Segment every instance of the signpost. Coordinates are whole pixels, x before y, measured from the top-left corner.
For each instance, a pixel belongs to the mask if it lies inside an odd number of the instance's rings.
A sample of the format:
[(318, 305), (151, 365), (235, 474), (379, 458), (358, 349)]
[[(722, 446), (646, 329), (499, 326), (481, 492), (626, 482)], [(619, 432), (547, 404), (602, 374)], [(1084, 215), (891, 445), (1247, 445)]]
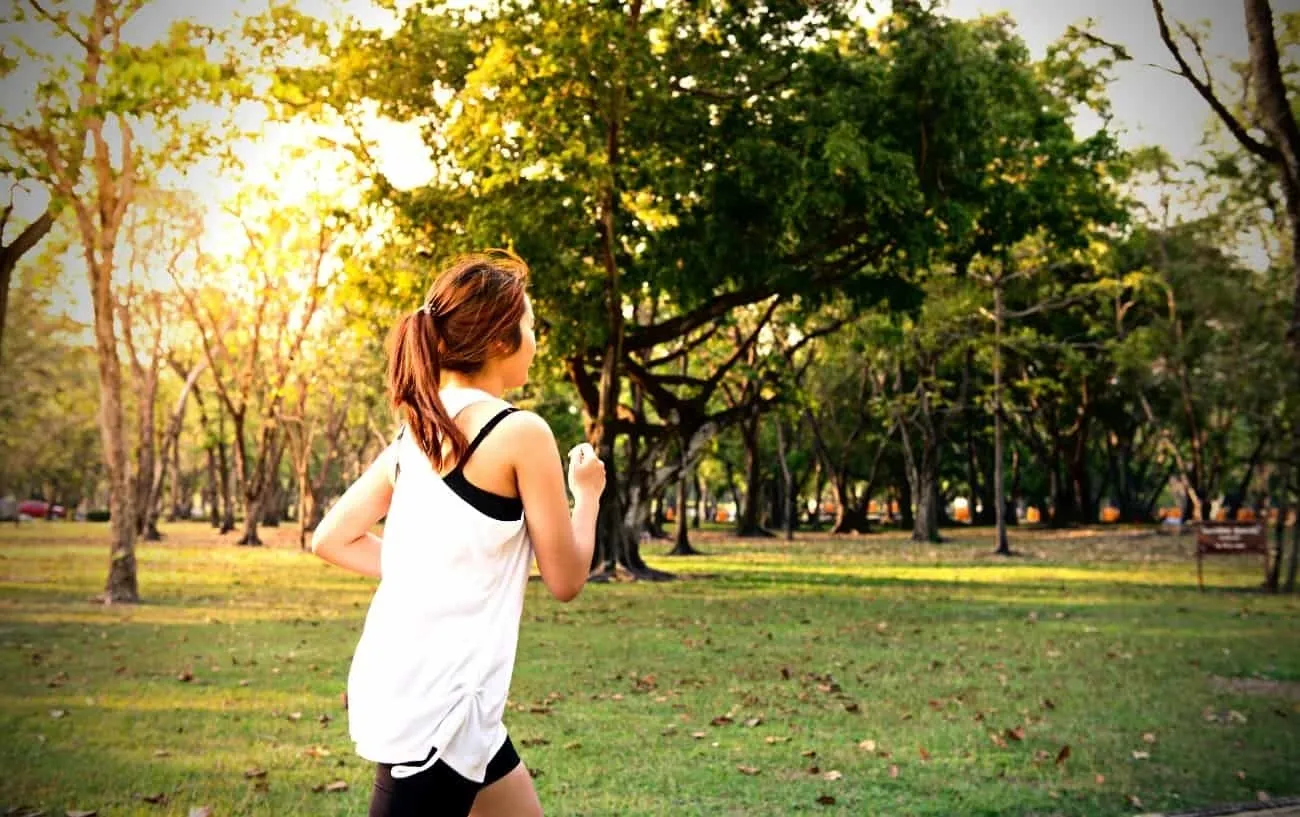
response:
[(1200, 525), (1197, 535), (1197, 562), (1198, 586), (1204, 591), (1202, 561), (1206, 555), (1223, 555), (1258, 554), (1262, 555), (1266, 575), (1268, 566), (1267, 531), (1265, 523), (1261, 521), (1249, 522), (1205, 522)]

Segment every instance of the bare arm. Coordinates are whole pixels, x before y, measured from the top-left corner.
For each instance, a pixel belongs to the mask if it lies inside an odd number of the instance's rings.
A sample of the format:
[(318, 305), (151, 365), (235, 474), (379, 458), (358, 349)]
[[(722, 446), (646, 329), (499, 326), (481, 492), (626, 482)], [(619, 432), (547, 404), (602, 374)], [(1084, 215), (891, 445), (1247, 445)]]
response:
[(604, 467), (593, 453), (580, 465), (570, 464), (570, 482), (574, 491), (575, 502), (571, 512), (565, 489), (564, 469), (552, 431), (543, 419), (534, 414), (521, 412), (518, 420), (511, 423), (513, 450), (519, 452), (515, 465), (519, 493), (524, 506), (526, 523), (543, 581), (552, 594), (561, 601), (569, 601), (577, 596), (586, 582), (595, 546), (599, 498), (604, 485)]
[(382, 452), (365, 472), (330, 509), (313, 534), (311, 546), (313, 552), (325, 561), (356, 573), (376, 578), (380, 578), (380, 555), (382, 540), (370, 531), (373, 526), (388, 513), (392, 496), (395, 450), (390, 446)]

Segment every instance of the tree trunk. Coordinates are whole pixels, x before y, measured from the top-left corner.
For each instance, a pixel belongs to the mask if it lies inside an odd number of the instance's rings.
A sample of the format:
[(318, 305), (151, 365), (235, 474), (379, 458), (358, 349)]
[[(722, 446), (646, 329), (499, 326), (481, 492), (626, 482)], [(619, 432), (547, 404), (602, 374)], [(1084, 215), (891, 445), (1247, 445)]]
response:
[[(994, 498), (988, 490), (994, 479), (981, 480), (982, 470), (979, 457), (975, 430), (977, 413), (974, 402), (970, 395), (970, 382), (974, 376), (974, 348), (967, 351), (964, 372), (965, 383), (963, 389), (966, 399), (963, 409), (964, 429), (967, 454), (967, 477), (969, 489), (969, 500), (970, 520), (972, 525), (986, 525), (996, 521)], [(995, 391), (999, 384), (995, 382)], [(995, 423), (998, 418), (995, 412)]]
[(210, 444), (206, 447), (207, 473), (208, 478), (203, 500), (207, 503), (208, 511), (212, 528), (218, 528), (221, 523), (221, 509), (220, 500), (221, 494), (217, 472), (216, 445)]
[(297, 509), (300, 549), (304, 550), (308, 549), (308, 507), (311, 503), (310, 496), (310, 487), (307, 475), (306, 459), (298, 455), (295, 465), (298, 486), (297, 495)]
[(937, 543), (941, 541), (939, 533), (939, 490), (937, 478), (927, 468), (917, 472), (916, 481), (912, 488), (917, 508), (912, 527), (912, 541), (917, 542)]
[(821, 531), (821, 509), (826, 481), (825, 471), (820, 461), (816, 461), (814, 465), (813, 481), (814, 485), (811, 497), (812, 503), (812, 509), (807, 515), (807, 522), (810, 530)]
[(796, 521), (797, 492), (789, 463), (789, 452), (786, 441), (785, 423), (783, 418), (776, 424), (776, 433), (778, 449), (778, 457), (781, 469), (784, 501), (782, 510), (783, 536), (786, 541), (793, 541)]
[(693, 481), (695, 492), (695, 515), (691, 526), (695, 529), (700, 529), (705, 511), (704, 493), (703, 484), (696, 469), (693, 477)]
[(762, 482), (761, 454), (759, 440), (759, 423), (761, 415), (756, 405), (748, 417), (741, 422), (740, 426), (742, 441), (745, 452), (745, 476), (746, 488), (736, 522), (736, 536), (741, 537), (771, 537), (771, 533), (763, 528), (759, 519)]
[(256, 494), (252, 495), (245, 493), (245, 516), (243, 533), (237, 544), (241, 546), (260, 546), (264, 544), (258, 534), (258, 525), (262, 510), (263, 497)]
[[(145, 503), (147, 510), (145, 526), (145, 539), (155, 541), (162, 538), (157, 529), (157, 522), (160, 515), (163, 495), (169, 470), (172, 478), (172, 518), (176, 516), (180, 481), (179, 464), (179, 440), (189, 396), (206, 365), (205, 360), (184, 373), (185, 379), (164, 430), (156, 462), (146, 472), (142, 464), (142, 474), (147, 474), (149, 482)], [(151, 430), (154, 424), (153, 411), (151, 409), (149, 423)], [(155, 367), (152, 377), (156, 389), (157, 372)], [(158, 353), (156, 349), (154, 364), (158, 363)]]
[(906, 475), (911, 501), (915, 502), (916, 510), (911, 519), (912, 541), (938, 543), (941, 539), (939, 532), (940, 511), (939, 506), (938, 463), (938, 445), (931, 435), (924, 433), (919, 441), (919, 449), (912, 444), (911, 435), (907, 430), (907, 420), (901, 420), (899, 424), (902, 436)]
[(1012, 554), (1007, 535), (1005, 487), (1004, 474), (1004, 439), (1002, 419), (1002, 369), (1001, 365), (1003, 280), (1000, 274), (994, 285), (995, 307), (995, 340), (993, 352), (994, 400), (994, 489), (996, 546), (995, 553), (999, 555), (1008, 556)]
[(1292, 535), (1291, 552), (1286, 583), (1284, 587), (1286, 593), (1292, 593), (1296, 591), (1297, 576), (1300, 569), (1300, 492), (1293, 506), (1297, 517), (1292, 527)]
[(158, 373), (155, 367), (142, 377), (136, 385), (138, 390), (136, 467), (135, 482), (135, 498), (137, 535), (148, 541), (159, 541), (161, 537), (156, 526), (157, 518), (156, 503), (152, 494), (156, 454), (156, 404)]
[[(668, 555), (683, 556), (698, 555), (698, 551), (690, 544), (686, 507), (688, 496), (688, 481), (692, 476), (693, 469), (688, 467), (686, 435), (681, 433), (679, 440), (679, 460), (680, 472), (677, 480), (674, 546)], [(697, 488), (696, 502), (697, 524), (700, 511), (699, 506), (700, 499)], [(698, 486), (698, 475), (695, 479)]]
[(219, 405), (217, 446), (222, 509), (219, 533), (223, 535), (235, 530), (235, 518), (234, 495), (229, 457), (227, 451), (227, 444), (224, 437), (224, 427), (226, 410), (224, 405)]
[(1261, 456), (1267, 445), (1269, 438), (1269, 433), (1264, 433), (1253, 450), (1246, 467), (1245, 471), (1236, 491), (1227, 498), (1226, 518), (1233, 521), (1237, 520), (1241, 508), (1247, 500), (1250, 487)]
[(122, 403), (122, 377), (115, 330), (112, 297), (109, 288), (109, 270), (103, 268), (93, 257), (88, 259), (91, 268), (94, 320), (100, 392), (100, 427), (109, 487), (110, 528), (111, 534), (110, 565), (103, 598), (106, 603), (132, 603), (140, 601), (135, 546), (138, 522), (134, 487), (131, 480), (125, 439)]
[[(1259, 122), (1277, 153), (1276, 162), (1284, 195), (1292, 245), (1293, 297), (1291, 317), (1287, 335), (1299, 364), (1300, 360), (1300, 127), (1296, 123), (1294, 102), (1290, 99), (1283, 74), (1280, 55), (1274, 32), (1274, 14), (1269, 0), (1243, 0), (1249, 47), (1251, 86), (1260, 115)], [(1292, 433), (1300, 442), (1300, 426)]]
[(867, 517), (864, 513), (859, 513), (848, 485), (848, 473), (837, 473), (831, 481), (832, 492), (835, 498), (836, 508), (835, 519), (831, 530), (831, 534), (870, 533)]
[(190, 516), (187, 510), (186, 490), (182, 482), (180, 459), (179, 430), (177, 436), (171, 447), (171, 454), (167, 464), (168, 472), (167, 481), (170, 495), (169, 510), (166, 519), (171, 523)]
[(897, 500), (899, 511), (899, 524), (902, 529), (910, 529), (914, 527), (915, 519), (913, 508), (913, 494), (908, 469), (904, 467), (901, 479), (896, 480)]
[[(1278, 512), (1278, 517), (1275, 523), (1274, 534), (1274, 557), (1271, 562), (1266, 581), (1266, 589), (1272, 592), (1277, 592), (1280, 587), (1282, 565), (1286, 554), (1286, 523), (1290, 508), (1289, 497), (1290, 493), (1291, 471), (1289, 463), (1284, 466), (1277, 495), (1279, 499), (1274, 504)], [(1300, 528), (1300, 518), (1296, 522)]]

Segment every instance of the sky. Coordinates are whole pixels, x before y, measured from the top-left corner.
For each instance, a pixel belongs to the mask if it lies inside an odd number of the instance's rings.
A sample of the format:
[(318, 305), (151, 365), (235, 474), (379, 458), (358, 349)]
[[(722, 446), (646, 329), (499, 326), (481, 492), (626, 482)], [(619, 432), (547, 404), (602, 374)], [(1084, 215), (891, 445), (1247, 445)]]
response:
[[(947, 13), (963, 18), (1007, 11), (1036, 58), (1071, 25), (1092, 19), (1097, 35), (1128, 48), (1134, 60), (1117, 66), (1110, 94), (1121, 144), (1131, 146), (1161, 144), (1175, 159), (1186, 160), (1197, 157), (1211, 113), (1187, 81), (1162, 69), (1174, 63), (1160, 39), (1150, 3), (1144, 0), (948, 0)], [(1241, 4), (1230, 0), (1165, 0), (1170, 18), (1187, 23), (1209, 21), (1211, 34), (1207, 49), (1221, 76), (1227, 76), (1227, 60), (1243, 60), (1247, 51)], [(413, 127), (378, 121), (368, 124), (367, 135), (378, 142), (381, 168), (397, 186), (419, 185), (433, 170), (427, 150)], [(302, 131), (266, 130), (241, 148), (254, 175), (275, 166), (284, 150), (303, 140)], [(300, 8), (325, 15), (348, 15), (375, 26), (384, 26), (391, 18), (368, 0), (299, 0)], [(229, 20), (232, 11), (256, 8), (262, 0), (212, 0), (183, 6), (165, 1), (155, 7), (170, 11), (182, 8), (200, 22), (219, 24)], [(82, 268), (74, 255), (69, 263), (70, 310), (77, 318), (90, 320)], [(237, 181), (211, 168), (200, 168), (186, 185), (213, 194), (233, 192)], [(166, 15), (144, 13), (131, 29), (131, 38), (144, 43), (158, 38), (170, 20)], [(287, 195), (304, 194), (328, 176), (317, 168), (298, 169), (294, 182), (281, 188)], [(18, 83), (7, 80), (0, 89), (0, 102), (6, 115), (24, 103)], [(18, 194), (19, 215), (31, 218), (43, 204), (43, 195), (38, 190), (29, 195)], [(219, 215), (212, 216), (210, 232), (226, 241), (237, 227)], [(887, 12), (889, 3), (877, 1), (867, 19)], [(1086, 116), (1078, 121), (1081, 131), (1095, 127), (1096, 121)], [(1275, 8), (1289, 6), (1289, 0), (1274, 0)]]

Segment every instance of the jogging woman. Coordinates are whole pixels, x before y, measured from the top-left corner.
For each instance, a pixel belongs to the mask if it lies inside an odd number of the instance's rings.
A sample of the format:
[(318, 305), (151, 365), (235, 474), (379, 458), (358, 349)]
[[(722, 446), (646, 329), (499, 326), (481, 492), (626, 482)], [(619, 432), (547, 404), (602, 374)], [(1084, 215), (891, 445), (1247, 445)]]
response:
[[(525, 588), (534, 556), (545, 586), (561, 602), (576, 598), (585, 582), (593, 553), (598, 505), (605, 481), (604, 466), (587, 443), (569, 451), (568, 483), (575, 502), (570, 512), (562, 463), (552, 431), (540, 416), (513, 408), (502, 395), (525, 384), (536, 349), (531, 305), (525, 291), (527, 267), (512, 254), (477, 255), (458, 261), (435, 280), (422, 306), (401, 319), (389, 339), (388, 394), (404, 423), (395, 440), (329, 511), (313, 535), (312, 551), (332, 564), (379, 579), (347, 680), (350, 733), (361, 756), (377, 764), (369, 817), (533, 817), (543, 814), (531, 780), (502, 723), (514, 663)], [(386, 517), (382, 537), (370, 529)]]

